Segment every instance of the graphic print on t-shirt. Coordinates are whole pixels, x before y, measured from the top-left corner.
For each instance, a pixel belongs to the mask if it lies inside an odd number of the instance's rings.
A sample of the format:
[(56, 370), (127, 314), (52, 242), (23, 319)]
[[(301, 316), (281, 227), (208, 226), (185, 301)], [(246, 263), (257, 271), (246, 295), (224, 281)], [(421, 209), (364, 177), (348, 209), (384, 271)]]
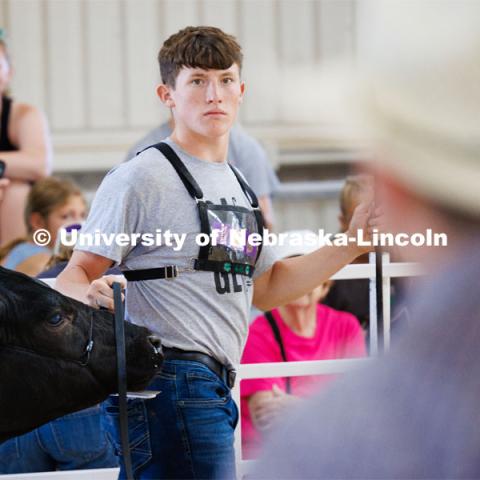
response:
[[(248, 263), (254, 266), (257, 253), (257, 247), (252, 247), (247, 244), (242, 245), (235, 240), (235, 235), (239, 235), (244, 230), (248, 236), (252, 227), (247, 220), (249, 220), (245, 214), (227, 211), (225, 215), (216, 215), (214, 219), (210, 219), (210, 227), (217, 232), (216, 242), (219, 247), (217, 251), (219, 254), (221, 249), (224, 253), (228, 252), (235, 258), (242, 263)], [(229, 293), (239, 293), (243, 291), (244, 285), (242, 275), (232, 272), (214, 272), (214, 279), (216, 291), (221, 295)], [(221, 205), (229, 205), (224, 197), (220, 199)], [(235, 197), (232, 197), (232, 205), (235, 206), (237, 202)]]

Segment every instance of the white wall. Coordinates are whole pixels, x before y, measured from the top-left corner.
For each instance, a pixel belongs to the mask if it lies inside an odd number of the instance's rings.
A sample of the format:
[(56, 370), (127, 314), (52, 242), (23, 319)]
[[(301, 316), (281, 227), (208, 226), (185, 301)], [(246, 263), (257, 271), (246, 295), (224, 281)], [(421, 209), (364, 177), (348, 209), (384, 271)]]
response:
[(279, 100), (279, 96), (302, 93), (278, 91), (278, 78), (286, 71), (299, 66), (316, 65), (342, 54), (352, 57), (355, 41), (355, 0), (0, 0), (0, 25), (7, 30), (15, 72), (12, 90), (16, 98), (35, 104), (47, 112), (54, 138), (56, 170), (103, 170), (119, 162), (127, 148), (142, 134), (166, 116), (166, 112), (156, 99), (154, 90), (158, 77), (156, 54), (166, 36), (189, 24), (209, 24), (218, 26), (237, 36), (244, 49), (245, 57), (244, 75), (249, 89), (240, 116), (246, 127), (262, 136), (274, 138), (288, 134), (289, 112)]

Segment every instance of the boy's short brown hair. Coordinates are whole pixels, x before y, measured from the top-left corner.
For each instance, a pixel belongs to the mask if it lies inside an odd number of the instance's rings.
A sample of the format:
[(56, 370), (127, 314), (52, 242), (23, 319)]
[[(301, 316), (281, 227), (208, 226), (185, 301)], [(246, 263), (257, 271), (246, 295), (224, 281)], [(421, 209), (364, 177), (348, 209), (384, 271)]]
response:
[(215, 27), (202, 26), (196, 27), (189, 26), (170, 36), (164, 43), (158, 54), (158, 60), (162, 82), (174, 88), (176, 79), (179, 72), (183, 67), (224, 70), (230, 68), (235, 62), (241, 71), (243, 56), (240, 46), (234, 37)]

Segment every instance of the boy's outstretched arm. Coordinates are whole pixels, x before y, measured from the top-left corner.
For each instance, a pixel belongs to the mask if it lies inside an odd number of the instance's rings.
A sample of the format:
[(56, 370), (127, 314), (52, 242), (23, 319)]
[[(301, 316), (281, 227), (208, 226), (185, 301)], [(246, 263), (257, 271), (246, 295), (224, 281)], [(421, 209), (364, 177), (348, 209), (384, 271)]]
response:
[[(371, 250), (371, 247), (360, 246), (353, 242), (349, 242), (347, 246), (326, 246), (306, 255), (277, 261), (271, 268), (255, 280), (254, 285), (253, 304), (261, 310), (266, 311), (294, 300), (311, 291), (357, 257)], [(364, 241), (370, 240), (371, 230), (381, 224), (379, 215), (370, 219), (371, 211), (370, 205), (362, 204), (356, 208), (347, 233), (348, 237), (356, 237), (358, 229), (362, 229), (364, 233)]]

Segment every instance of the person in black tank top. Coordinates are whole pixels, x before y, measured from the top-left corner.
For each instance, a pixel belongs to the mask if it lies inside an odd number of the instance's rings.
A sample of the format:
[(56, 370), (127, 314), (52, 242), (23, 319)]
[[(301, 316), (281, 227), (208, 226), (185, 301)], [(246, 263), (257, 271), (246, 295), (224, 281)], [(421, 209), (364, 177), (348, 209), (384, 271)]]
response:
[(3, 245), (18, 237), (24, 236), (26, 232), (23, 217), (27, 197), (33, 182), (49, 174), (49, 169), (51, 150), (51, 143), (48, 131), (48, 125), (42, 112), (33, 106), (18, 102), (14, 102), (6, 93), (11, 77), (10, 61), (5, 41), (0, 37), (0, 96), (2, 97), (0, 117), (0, 159), (5, 163), (4, 177), (10, 181), (1, 182), (0, 189), (0, 245)]

